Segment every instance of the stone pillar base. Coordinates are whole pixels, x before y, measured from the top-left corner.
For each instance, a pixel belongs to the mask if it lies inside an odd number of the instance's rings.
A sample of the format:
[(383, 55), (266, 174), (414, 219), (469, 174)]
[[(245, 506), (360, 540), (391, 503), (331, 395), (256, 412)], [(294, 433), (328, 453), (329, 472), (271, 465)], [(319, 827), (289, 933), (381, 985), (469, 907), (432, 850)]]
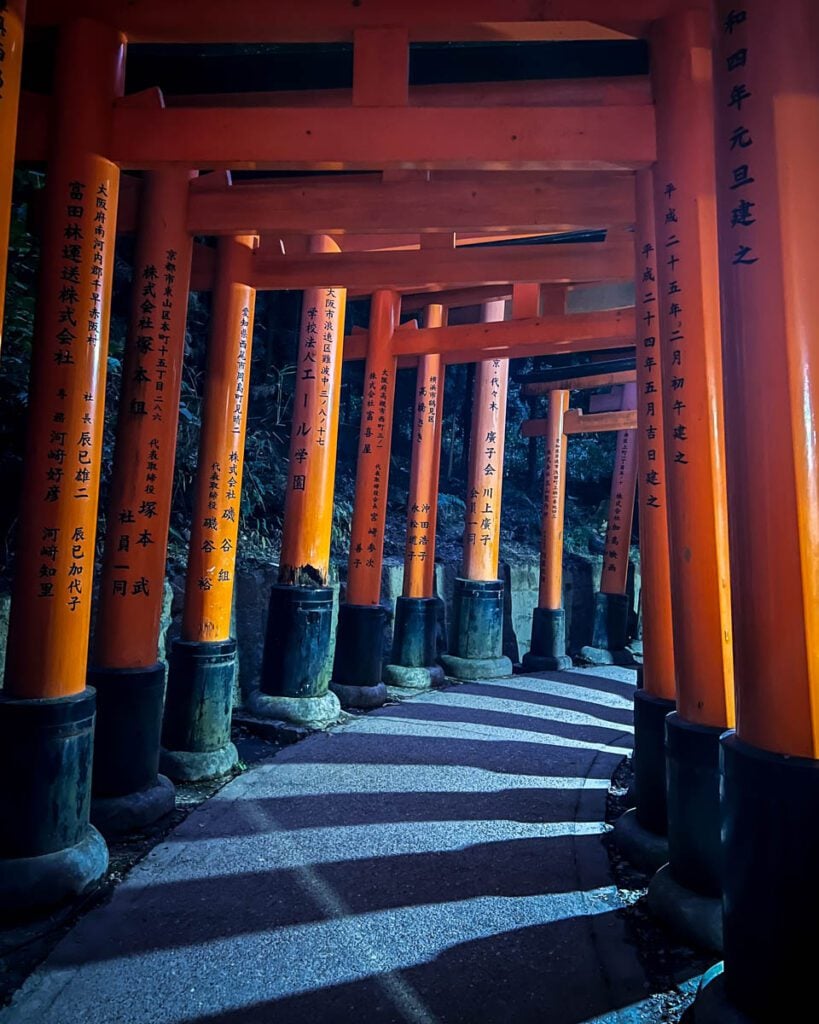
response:
[(0, 913), (7, 916), (46, 908), (89, 890), (104, 876), (108, 866), (108, 851), (102, 836), (89, 823), (95, 695), (94, 689), (87, 688), (79, 694), (53, 699), (15, 699), (0, 693), (0, 814), (3, 824), (0, 834)]
[(106, 837), (143, 829), (171, 812), (175, 806), (175, 790), (169, 779), (159, 776), (159, 756), (165, 688), (165, 664), (159, 663), (145, 668), (127, 669), (90, 666), (87, 678), (98, 694), (94, 744), (91, 821)]
[(566, 653), (565, 630), (565, 611), (561, 609), (539, 608), (534, 608), (533, 615), (531, 642), (531, 650), (521, 659), (524, 670), (533, 672), (548, 671), (561, 671), (572, 667), (572, 660)]
[(302, 697), (272, 696), (255, 689), (248, 695), (245, 702), (245, 707), (250, 714), (264, 719), (296, 726), (315, 731), (322, 730), (338, 722), (341, 712), (341, 705), (338, 697), (333, 692), (327, 692), (320, 696)]
[(384, 674), (388, 695), (393, 698), (401, 699), (433, 689), (445, 685), (445, 674), (443, 668), (438, 665), (432, 665), (420, 667), (409, 667), (401, 665), (386, 665)]
[(503, 678), (513, 675), (513, 668), (511, 660), (504, 656), (493, 658), (462, 658), (455, 655), (445, 654), (439, 658), (447, 676), (463, 682), (478, 681), (486, 679)]
[(636, 690), (634, 696), (634, 752), (633, 757), (635, 802), (638, 822), (643, 828), (660, 836), (667, 836), (666, 760), (665, 743), (665, 720), (675, 709), (675, 702), (654, 696), (642, 690)]
[(593, 665), (634, 665), (633, 656), (626, 650), (628, 622), (630, 607), (628, 595), (598, 592), (596, 596), (592, 640), (591, 644), (583, 647), (579, 653), (582, 660)]
[[(236, 641), (229, 640), (211, 642), (175, 641), (171, 653), (164, 723), (162, 733), (161, 768), (166, 774), (179, 781), (192, 781), (218, 777), (225, 774), (235, 766), (238, 756), (231, 740), (231, 719), (236, 660)], [(213, 771), (206, 774), (192, 775), (193, 766), (211, 764)], [(192, 754), (218, 755), (210, 758), (187, 758), (181, 755)]]
[(651, 913), (668, 925), (675, 933), (690, 944), (721, 955), (723, 946), (722, 903), (718, 897), (705, 896), (680, 884), (673, 875), (671, 868), (667, 863), (655, 874), (649, 885), (647, 901)]
[(339, 609), (335, 654), (330, 688), (338, 697), (343, 708), (369, 709), (383, 705), (387, 696), (387, 690), (382, 680), (383, 643), (386, 613), (380, 605), (358, 605), (342, 604)]
[(621, 815), (614, 824), (613, 839), (620, 853), (637, 868), (647, 874), (653, 874), (668, 862), (668, 842), (666, 837), (655, 833), (642, 826), (637, 817), (636, 811), (632, 808)]
[(726, 869), (723, 882), (725, 913), (725, 989), (728, 1000), (755, 1021), (806, 1021), (815, 1015), (816, 985), (815, 927), (819, 909), (819, 890), (815, 881), (819, 859), (819, 818), (814, 811), (819, 803), (819, 760), (786, 756), (751, 747), (732, 731), (724, 733), (721, 740), (722, 780), (722, 835)]

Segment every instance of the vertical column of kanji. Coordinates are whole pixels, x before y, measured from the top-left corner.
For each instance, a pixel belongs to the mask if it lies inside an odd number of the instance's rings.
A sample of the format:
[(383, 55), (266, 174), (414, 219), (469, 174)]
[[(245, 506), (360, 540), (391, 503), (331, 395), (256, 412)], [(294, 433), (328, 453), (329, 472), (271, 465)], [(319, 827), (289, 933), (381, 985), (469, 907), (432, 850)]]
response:
[(124, 68), (124, 45), (119, 33), (91, 21), (77, 20), (61, 29), (54, 81), (55, 106), (48, 171), (47, 200), (32, 367), (29, 425), (4, 690), (0, 703), (0, 808), (5, 826), (0, 832), (0, 902), (5, 907), (49, 903), (86, 887), (105, 872), (108, 854), (100, 834), (88, 824), (95, 696), (85, 681), (101, 456), (111, 283), (113, 268), (119, 169), (106, 159), (114, 98), (121, 92)]
[(26, 0), (0, 0), (0, 348), (2, 343), (4, 304), (6, 285), (8, 249), (15, 148), (19, 103)]
[(143, 179), (130, 322), (126, 342), (108, 520), (92, 661), (87, 679), (97, 692), (97, 720), (95, 737), (92, 821), (105, 834), (129, 831), (154, 821), (174, 808), (174, 788), (168, 779), (158, 775), (160, 737), (165, 684), (165, 663), (157, 658), (163, 597), (191, 257), (191, 239), (187, 231), (187, 200), (191, 172), (171, 168), (148, 173)]
[(658, 308), (641, 305), (641, 326), (647, 331), (660, 326), (670, 545), (671, 586), (678, 710), (666, 719), (668, 788), (669, 868), (663, 868), (652, 886), (652, 904), (676, 921), (684, 895), (677, 886), (714, 898), (709, 913), (701, 917), (703, 942), (718, 942), (720, 877), (719, 840), (719, 735), (733, 720), (733, 684), (729, 570), (723, 433), (721, 345), (719, 311), (714, 152), (713, 91), (709, 18), (705, 11), (684, 11), (655, 24), (651, 36), (653, 80), (656, 100), (658, 161), (655, 170), (655, 195)]
[[(440, 657), (447, 675), (465, 680), (512, 675), (511, 661), (502, 654), (504, 585), (498, 578), (498, 565), (508, 369), (508, 359), (492, 359), (478, 363), (474, 387), (462, 577), (456, 579), (454, 597), (454, 623), (451, 638), (453, 651)], [(504, 301), (496, 301), (483, 304), (481, 315), (482, 322), (496, 322), (504, 319)]]
[[(637, 420), (639, 531), (641, 564), (643, 635), (643, 686), (635, 691), (635, 748), (633, 757), (636, 805), (617, 821), (615, 832), (623, 852), (653, 872), (667, 861), (667, 818), (665, 748), (665, 717), (675, 709), (675, 689), (670, 582), (666, 480), (660, 359), (661, 347), (656, 320), (648, 324), (639, 318), (637, 323), (645, 328), (637, 336)], [(637, 309), (658, 312), (657, 269), (652, 172), (648, 170), (636, 172), (636, 203), (637, 217), (636, 256)]]
[[(411, 462), (404, 564), (403, 594), (396, 599), (392, 655), (391, 663), (385, 670), (386, 683), (398, 694), (428, 689), (443, 682), (443, 671), (437, 664), (437, 629), (439, 600), (434, 593), (435, 545), (440, 459), (441, 422), (443, 397), (444, 365), (440, 354), (421, 356), (418, 364), (413, 419)], [(443, 307), (434, 303), (426, 308), (424, 322), (426, 328), (440, 328), (445, 320)]]
[(725, 392), (726, 448), (733, 585), (737, 704), (737, 730), (722, 737), (722, 803), (724, 942), (724, 985), (734, 1010), (719, 1005), (719, 988), (705, 987), (696, 1020), (800, 1021), (815, 998), (815, 961), (812, 938), (819, 908), (816, 879), (819, 860), (819, 609), (819, 462), (817, 458), (817, 409), (819, 405), (819, 291), (816, 286), (819, 201), (814, 184), (819, 174), (819, 7), (811, 0), (785, 0), (774, 8), (761, 0), (729, 3), (715, 3), (714, 42), (717, 177)]
[[(338, 286), (305, 290), (303, 297), (284, 522), (278, 584), (271, 589), (260, 690), (248, 694), (248, 704), (258, 714), (313, 727), (326, 727), (339, 717), (338, 697), (328, 691), (331, 668), (330, 650), (332, 634), (333, 590), (328, 586), (346, 297), (346, 290)], [(339, 252), (337, 244), (327, 236), (316, 236), (310, 239), (311, 252)]]
[(175, 642), (171, 652), (160, 762), (160, 769), (176, 781), (211, 778), (228, 772), (236, 763), (237, 750), (229, 738), (237, 643), (231, 636), (231, 614), (239, 518), (255, 300), (253, 281), (253, 254), (257, 239), (252, 236), (220, 237), (207, 370), (205, 383), (195, 498), (189, 550), (181, 639)]
[(382, 659), (386, 611), (380, 603), (384, 536), (386, 521), (395, 380), (397, 362), (392, 350), (392, 338), (399, 321), (400, 297), (393, 291), (381, 290), (374, 293), (371, 307), (368, 350), (364, 378), (364, 388), (346, 593), (339, 610), (331, 688), (344, 706), (371, 707), (382, 705), (386, 697), (386, 687), (382, 679)]
[[(627, 593), (630, 544), (636, 488), (637, 458), (636, 432), (632, 430), (619, 430), (616, 435), (615, 452), (600, 588), (596, 596), (591, 645), (581, 648), (582, 659), (594, 664), (632, 663), (631, 655), (625, 650), (628, 639), (628, 624), (631, 607)], [(636, 402), (636, 384), (625, 384), (622, 393), (621, 409), (634, 409)]]
[(523, 656), (523, 667), (530, 671), (561, 670), (571, 667), (571, 659), (566, 653), (565, 615), (562, 594), (563, 572), (563, 544), (566, 478), (567, 438), (564, 432), (564, 417), (569, 405), (570, 391), (558, 389), (550, 392), (548, 402), (541, 524), (541, 544), (538, 606), (533, 610), (531, 649)]

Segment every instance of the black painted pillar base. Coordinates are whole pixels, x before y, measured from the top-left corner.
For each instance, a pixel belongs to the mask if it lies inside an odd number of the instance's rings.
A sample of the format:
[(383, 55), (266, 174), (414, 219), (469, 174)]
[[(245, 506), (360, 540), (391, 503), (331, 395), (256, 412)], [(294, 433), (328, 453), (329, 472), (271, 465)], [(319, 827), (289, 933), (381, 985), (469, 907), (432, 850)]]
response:
[(455, 580), (453, 626), (451, 632), (452, 652), (440, 656), (446, 675), (462, 681), (474, 681), (511, 676), (513, 672), (511, 659), (502, 655), (503, 625), (503, 580), (479, 581), (460, 578)]
[(389, 695), (399, 697), (409, 695), (442, 685), (445, 677), (442, 668), (436, 664), (437, 651), (436, 646), (438, 611), (438, 598), (413, 598), (401, 596), (396, 599), (391, 663), (385, 667), (384, 676)]
[(749, 746), (732, 731), (724, 733), (721, 740), (723, 852), (727, 869), (724, 878), (724, 927), (725, 989), (728, 1000), (753, 1021), (806, 1021), (816, 1016), (816, 924), (819, 917), (819, 888), (816, 881), (819, 854), (819, 760), (784, 756)]
[(675, 711), (675, 701), (654, 696), (643, 690), (636, 690), (634, 696), (634, 751), (632, 759), (634, 774), (636, 816), (641, 826), (661, 836), (666, 836), (668, 831), (667, 786), (665, 737), (666, 717)]
[(598, 592), (596, 596), (592, 638), (591, 644), (581, 648), (580, 657), (586, 662), (593, 665), (632, 665), (634, 661), (632, 655), (626, 649), (628, 637), (628, 622), (630, 610), (629, 595)]
[[(798, 1022), (803, 1018), (803, 1013), (792, 1015), (785, 1010), (785, 1003), (782, 1004), (783, 1013), (765, 1016), (752, 1017), (744, 1013), (729, 1001), (726, 991), (724, 968), (724, 963), (720, 961), (706, 972), (702, 977), (696, 999), (683, 1019), (688, 1024), (782, 1024), (786, 1021)], [(803, 1012), (805, 1004), (801, 1005)]]
[(533, 672), (565, 670), (572, 667), (572, 661), (566, 652), (565, 625), (565, 610), (535, 607), (533, 616), (530, 651), (525, 654), (522, 660), (524, 670)]
[(246, 697), (246, 706), (255, 716), (312, 730), (324, 729), (338, 721), (341, 708), (338, 698), (328, 690), (331, 669), (330, 648), (332, 634), (333, 590), (327, 587), (311, 587), (280, 584), (271, 587), (260, 688)]
[(651, 909), (690, 941), (708, 949), (722, 951), (722, 912), (721, 907), (722, 853), (720, 841), (719, 775), (720, 737), (725, 729), (689, 723), (674, 711), (666, 717), (666, 752), (669, 865), (656, 874), (649, 888), (648, 902)]
[(236, 641), (230, 640), (207, 642), (178, 640), (173, 643), (170, 660), (159, 766), (163, 772), (176, 781), (197, 781), (219, 777), (231, 771), (238, 762), (238, 753), (231, 739), (231, 718), (236, 660)]
[(381, 605), (354, 605), (340, 604), (337, 628), (335, 654), (330, 688), (345, 708), (369, 709), (382, 706), (387, 698), (387, 688), (382, 679), (383, 646), (386, 612)]
[(144, 828), (171, 812), (175, 806), (175, 789), (170, 780), (158, 774), (160, 745), (165, 688), (165, 664), (159, 663), (147, 668), (129, 669), (88, 668), (88, 683), (96, 690), (97, 704), (94, 748), (91, 815), (92, 823), (106, 836), (120, 835)]
[(108, 851), (103, 837), (89, 822), (95, 703), (95, 691), (88, 689), (70, 697), (36, 700), (14, 699), (0, 693), (0, 915), (8, 917), (55, 905), (86, 892), (104, 876), (108, 866)]

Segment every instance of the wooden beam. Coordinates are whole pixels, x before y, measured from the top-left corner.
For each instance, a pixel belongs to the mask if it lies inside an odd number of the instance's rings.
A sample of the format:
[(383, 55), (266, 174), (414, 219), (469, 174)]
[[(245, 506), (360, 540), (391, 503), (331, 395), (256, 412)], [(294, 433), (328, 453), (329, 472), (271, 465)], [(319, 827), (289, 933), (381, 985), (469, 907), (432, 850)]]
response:
[[(480, 323), (434, 328), (418, 328), (415, 320), (403, 325), (393, 335), (393, 351), (400, 358), (440, 353), (447, 363), (469, 362), (492, 358), (516, 358), (521, 356), (571, 353), (634, 346), (635, 312), (631, 310), (564, 315), (552, 315), (489, 323)], [(368, 335), (367, 331), (355, 331), (344, 339), (345, 359), (363, 359), (367, 353)]]
[[(649, 76), (621, 76), (616, 78), (544, 79), (498, 82), (471, 82), (413, 86), (406, 90), (406, 83), (400, 99), (390, 102), (382, 90), (371, 105), (379, 106), (392, 105), (468, 107), (485, 106), (621, 106), (649, 104), (653, 101)], [(287, 90), (266, 92), (176, 94), (167, 98), (166, 105), (176, 107), (340, 107), (355, 105), (355, 89), (323, 89), (319, 90)]]
[[(569, 435), (637, 429), (637, 417), (636, 410), (625, 410), (613, 412), (594, 414), (585, 414), (580, 410), (569, 410), (564, 416), (564, 434)], [(521, 434), (525, 437), (534, 437), (545, 436), (547, 432), (547, 419), (537, 419), (524, 421), (521, 425)]]
[(440, 304), (448, 308), (455, 308), (476, 305), (491, 301), (511, 299), (513, 287), (511, 283), (498, 285), (436, 292), (432, 293), (426, 292), (403, 294), (402, 299), (402, 313), (418, 311), (425, 308), (433, 302)]
[(254, 286), (261, 290), (300, 289), (316, 286), (342, 285), (350, 289), (369, 291), (385, 288), (407, 291), (430, 288), (430, 302), (435, 291), (513, 282), (562, 283), (582, 281), (631, 280), (634, 272), (633, 244), (630, 238), (613, 242), (511, 246), (499, 248), (466, 247), (450, 250), (380, 253), (313, 254), (288, 257), (260, 252), (256, 259)]
[(119, 105), (114, 108), (110, 158), (125, 168), (152, 168), (171, 163), (193, 168), (260, 168), (330, 170), (386, 168), (447, 168), (495, 170), (600, 170), (635, 169), (649, 166), (656, 157), (654, 111), (651, 106), (452, 108), (376, 107), (324, 108), (184, 108), (142, 109)]
[(521, 395), (528, 396), (547, 395), (552, 391), (557, 389), (576, 390), (610, 386), (636, 381), (636, 370), (626, 370), (588, 376), (566, 378), (553, 381), (527, 384), (521, 388)]
[(432, 230), (466, 232), (543, 232), (631, 226), (634, 222), (634, 187), (631, 173), (580, 172), (575, 174), (528, 172), (509, 174), (494, 172), (457, 173), (435, 172), (432, 180), (384, 181), (373, 175), (338, 178), (300, 178), (289, 181), (237, 184), (229, 188), (190, 193), (189, 226), (193, 234), (212, 234), (292, 232), (342, 234), (365, 231), (369, 233), (415, 233)]
[[(413, 0), (379, 0), (375, 4), (345, 0), (313, 0), (301, 3), (273, 3), (268, 0), (241, 0), (226, 10), (223, 0), (162, 0), (79, 0), (67, 7), (64, 0), (29, 0), (28, 23), (33, 26), (54, 26), (80, 16), (90, 17), (120, 29), (134, 42), (264, 43), (269, 42), (350, 42), (356, 28), (378, 25), (406, 26), (412, 41), (439, 41), (592, 39), (611, 38), (617, 31), (643, 35), (651, 22), (681, 8), (680, 0), (510, 0)], [(703, 0), (683, 0), (686, 7), (701, 7)]]

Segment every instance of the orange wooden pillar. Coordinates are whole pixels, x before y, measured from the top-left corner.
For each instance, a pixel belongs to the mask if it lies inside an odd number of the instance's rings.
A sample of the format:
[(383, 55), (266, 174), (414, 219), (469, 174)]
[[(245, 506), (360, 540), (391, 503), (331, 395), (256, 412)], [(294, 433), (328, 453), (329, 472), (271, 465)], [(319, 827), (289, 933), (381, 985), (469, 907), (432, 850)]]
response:
[[(722, 802), (724, 945), (724, 979), (706, 987), (697, 1003), (697, 1021), (744, 1020), (756, 1022), (801, 1020), (815, 1000), (814, 926), (819, 910), (816, 879), (819, 856), (819, 825), (815, 811), (819, 797), (819, 628), (819, 469), (816, 426), (819, 401), (819, 296), (816, 281), (819, 204), (813, 183), (819, 173), (819, 8), (809, 0), (784, 0), (774, 8), (758, 0), (716, 4), (713, 24), (719, 241), (725, 392), (726, 450), (731, 548), (737, 711), (736, 731), (722, 737)], [(722, 984), (734, 1009), (720, 1003)]]
[(2, 344), (5, 294), (6, 290), (8, 252), (15, 149), (18, 117), (26, 0), (0, 0), (0, 351)]
[[(339, 286), (307, 289), (303, 295), (283, 532), (278, 583), (271, 592), (260, 690), (247, 699), (256, 714), (311, 727), (325, 727), (338, 719), (339, 705), (337, 697), (328, 691), (332, 663), (330, 653), (332, 633), (333, 589), (328, 587), (346, 298), (346, 289)], [(311, 252), (338, 252), (338, 246), (327, 236), (314, 236), (310, 241)]]
[[(635, 430), (619, 430), (616, 436), (614, 465), (610, 495), (609, 512), (600, 585), (596, 598), (591, 645), (582, 647), (581, 655), (584, 660), (594, 664), (632, 663), (631, 655), (625, 650), (628, 639), (628, 624), (630, 605), (627, 593), (629, 558), (637, 475), (637, 439)], [(628, 383), (623, 386), (621, 409), (634, 409), (636, 402), (636, 384)]]
[(173, 780), (205, 779), (226, 773), (236, 764), (237, 752), (229, 737), (237, 644), (231, 636), (231, 615), (239, 519), (255, 301), (253, 270), (254, 235), (219, 238), (217, 265), (193, 515), (191, 527), (181, 639), (173, 644), (170, 662), (160, 766)]
[(97, 692), (97, 721), (95, 739), (92, 820), (105, 834), (131, 831), (153, 822), (174, 808), (174, 785), (158, 774), (161, 727), (165, 685), (165, 665), (158, 652), (164, 586), (191, 257), (191, 239), (187, 231), (187, 201), (191, 172), (171, 168), (147, 173), (143, 179), (129, 328), (126, 342), (105, 547), (96, 620), (94, 651), (87, 679)]
[[(398, 695), (424, 690), (443, 683), (443, 671), (437, 664), (437, 632), (439, 600), (435, 595), (435, 549), (445, 366), (439, 353), (421, 357), (418, 364), (413, 415), (410, 479), (407, 507), (407, 525), (404, 564), (403, 593), (396, 601), (391, 662), (385, 669), (385, 681)], [(424, 326), (430, 328), (444, 326), (444, 308), (433, 303), (425, 309)]]
[(382, 680), (382, 664), (385, 611), (380, 602), (384, 536), (386, 519), (395, 381), (397, 361), (392, 352), (392, 336), (399, 322), (400, 297), (390, 289), (374, 292), (371, 305), (368, 352), (366, 360), (350, 549), (345, 599), (339, 610), (331, 688), (344, 706), (373, 707), (383, 704), (387, 688)]
[[(447, 675), (464, 680), (501, 677), (512, 674), (511, 660), (502, 655), (504, 583), (498, 579), (499, 546), (507, 388), (509, 362), (505, 359), (491, 359), (478, 363), (474, 389), (462, 576), (455, 581), (454, 620), (450, 638), (452, 651), (440, 657)], [(483, 304), (481, 319), (486, 324), (504, 319), (504, 301), (496, 301)]]
[(678, 709), (666, 719), (668, 787), (669, 863), (652, 883), (652, 906), (678, 924), (685, 888), (713, 898), (710, 922), (701, 916), (701, 941), (715, 943), (719, 926), (719, 735), (733, 720), (733, 672), (724, 455), (715, 188), (713, 98), (709, 16), (705, 11), (683, 11), (654, 24), (651, 39), (653, 78), (656, 100), (658, 161), (654, 171), (658, 309), (643, 305), (640, 324), (661, 344), (674, 646)]
[(107, 850), (99, 833), (88, 824), (95, 694), (85, 686), (105, 394), (105, 378), (119, 178), (118, 168), (105, 159), (112, 103), (123, 87), (124, 45), (118, 33), (93, 21), (68, 22), (60, 34), (54, 80), (55, 105), (50, 137), (46, 209), (32, 368), (29, 424), (4, 689), (0, 702), (0, 809), (4, 823), (0, 840), (0, 901), (5, 909), (54, 902), (84, 889), (107, 870)]
[(534, 609), (530, 651), (525, 654), (522, 662), (524, 668), (530, 671), (563, 670), (572, 666), (572, 660), (566, 653), (566, 632), (562, 593), (563, 577), (563, 542), (566, 484), (567, 437), (564, 433), (564, 416), (569, 406), (570, 393), (566, 390), (557, 389), (550, 392), (547, 417), (541, 523), (541, 544), (538, 606)]
[[(635, 808), (627, 812), (614, 827), (623, 853), (653, 870), (667, 861), (667, 846), (659, 839), (667, 833), (665, 718), (675, 710), (675, 690), (668, 531), (668, 512), (661, 369), (661, 345), (652, 323), (637, 319), (643, 329), (637, 339), (637, 420), (639, 531), (642, 588), (643, 646), (642, 686), (635, 691), (635, 747), (633, 756)], [(637, 233), (635, 238), (637, 305), (643, 319), (648, 311), (656, 315), (659, 308), (652, 171), (648, 170), (636, 172)]]

